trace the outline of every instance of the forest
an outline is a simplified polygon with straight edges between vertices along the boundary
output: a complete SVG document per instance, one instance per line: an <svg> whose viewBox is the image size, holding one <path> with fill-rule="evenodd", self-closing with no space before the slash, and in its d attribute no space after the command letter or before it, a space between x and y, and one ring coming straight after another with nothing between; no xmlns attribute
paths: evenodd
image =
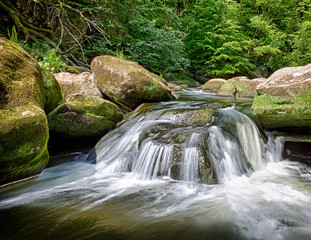
<svg viewBox="0 0 311 240"><path fill-rule="evenodd" d="M266 77L274 71L282 67L303 65L311 61L311 0L153 0L19 0L15 1L3 0L0 4L0 13L2 17L2 23L0 27L0 35L18 43L35 57L40 63L41 68L49 69L55 72L60 71L68 65L72 65L88 67L94 57L100 55L113 55L122 57L129 60L136 61L146 68L170 81L189 80L195 79L202 82L214 77L230 77L240 75L245 75L251 77L257 76L259 71L262 76Z"/></svg>

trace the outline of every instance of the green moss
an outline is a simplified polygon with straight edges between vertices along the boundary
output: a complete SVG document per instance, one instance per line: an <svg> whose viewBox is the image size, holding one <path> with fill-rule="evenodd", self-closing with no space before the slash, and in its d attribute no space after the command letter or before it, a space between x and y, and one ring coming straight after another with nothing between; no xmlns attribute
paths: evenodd
<svg viewBox="0 0 311 240"><path fill-rule="evenodd" d="M266 94L255 97L252 107L252 112L259 117L260 120L263 125L268 128L293 127L311 127L311 93L310 89L303 92L298 96L290 100L286 101L279 97L270 97Z"/></svg>
<svg viewBox="0 0 311 240"><path fill-rule="evenodd" d="M112 128L117 124L109 120L104 117L102 117L86 113L66 112L57 115L53 117L54 118L49 117L50 130L69 137L93 136L100 136L106 133L110 129Z"/></svg>
<svg viewBox="0 0 311 240"><path fill-rule="evenodd" d="M249 91L246 83L242 82L240 82L236 84L237 94L244 95L248 93Z"/></svg>
<svg viewBox="0 0 311 240"><path fill-rule="evenodd" d="M232 95L235 90L235 84L233 80L229 80L222 86L220 91L223 93L228 93L226 94Z"/></svg>
<svg viewBox="0 0 311 240"><path fill-rule="evenodd" d="M50 130L59 134L70 137L95 136L100 136L106 133L107 131L115 126L117 122L121 121L123 117L122 113L116 105L110 102L99 97L94 96L80 95L75 95L77 96L70 97L66 103L58 107L48 115Z"/></svg>
<svg viewBox="0 0 311 240"><path fill-rule="evenodd" d="M97 116L102 116L114 122L118 122L122 120L123 116L117 105L109 101L96 96L86 95L77 95L79 96L75 96L75 98L71 99L67 102L67 105L82 109L87 113Z"/></svg>
<svg viewBox="0 0 311 240"><path fill-rule="evenodd" d="M56 80L52 73L45 70L43 70L42 73L43 77L43 81L45 92L45 100L44 109L46 113L48 113L55 109L60 103L64 98L62 92L61 93L61 88L59 84Z"/></svg>
<svg viewBox="0 0 311 240"><path fill-rule="evenodd" d="M48 159L47 145L48 137L47 119L43 111L31 103L28 106L18 107L8 110L1 110L0 113L0 159L0 167L1 171L0 184L20 179L26 176L31 176L33 172L39 173L47 163Z"/></svg>
<svg viewBox="0 0 311 240"><path fill-rule="evenodd" d="M2 86L4 86L7 91L6 98L7 96L6 106L2 105L1 108L8 107L14 107L23 105L32 102L38 105L43 108L44 104L44 93L43 82L41 76L40 71L37 64L35 60L33 60L29 54L16 44L4 38L0 38L0 45L4 50L0 51L0 81Z"/></svg>
<svg viewBox="0 0 311 240"><path fill-rule="evenodd" d="M150 84L146 84L144 88L144 91L141 92L142 96L140 96L144 99L149 100L154 100L156 101L162 99L165 94L165 92L161 89L157 86L159 86L159 82L155 84L157 85Z"/></svg>
<svg viewBox="0 0 311 240"><path fill-rule="evenodd" d="M193 111L185 110L175 111L174 114L176 115L180 115L180 122L183 124L194 126L203 126L211 122L213 118L214 110L210 108L204 108L206 109L191 110Z"/></svg>

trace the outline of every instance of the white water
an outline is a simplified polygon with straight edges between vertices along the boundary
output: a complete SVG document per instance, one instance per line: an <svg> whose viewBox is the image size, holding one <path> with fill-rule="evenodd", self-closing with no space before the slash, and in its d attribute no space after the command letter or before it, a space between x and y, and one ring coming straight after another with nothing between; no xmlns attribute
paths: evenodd
<svg viewBox="0 0 311 240"><path fill-rule="evenodd" d="M213 126L203 126L193 127L180 125L181 114L176 117L173 113L176 109L196 109L204 107L206 102L195 102L176 102L154 105L152 111L143 115L133 115L105 138L97 144L96 151L89 156L90 160L96 159L96 164L91 164L82 156L74 161L46 169L38 178L0 189L0 216L1 224L0 235L5 239L170 239L311 239L311 168L303 164L282 159L283 139L270 135L265 142L255 124L246 116L229 107L219 111L217 124ZM218 183L208 184L201 184L203 171L200 167L204 154L208 154ZM180 159L179 163L173 161L177 154ZM173 176L176 169L179 175ZM204 95L199 98L210 97Z"/></svg>

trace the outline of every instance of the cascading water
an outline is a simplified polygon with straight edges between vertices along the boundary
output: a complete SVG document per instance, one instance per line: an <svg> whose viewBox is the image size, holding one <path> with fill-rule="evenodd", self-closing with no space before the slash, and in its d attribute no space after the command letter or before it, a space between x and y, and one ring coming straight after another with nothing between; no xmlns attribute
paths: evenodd
<svg viewBox="0 0 311 240"><path fill-rule="evenodd" d="M139 111L128 119L126 123L118 129L114 136L108 136L98 143L93 154L89 158L96 158L96 170L103 176L116 173L131 172L135 177L143 179L155 179L161 177L167 177L190 182L200 182L200 175L204 174L200 168L200 162L209 161L216 174L218 182L222 183L244 174L249 175L254 171L262 169L267 162L279 160L281 156L281 151L276 151L271 148L276 146L275 140L268 138L269 144L265 144L257 127L249 117L235 110L231 107L216 109L218 121L213 127L208 121L204 126L190 126L186 123L181 124L185 117L184 113L174 114L177 109L186 113L190 111L196 111L198 106L191 110L188 105L172 105L168 104L165 109L159 109L143 115ZM204 154L207 155L208 160L202 159ZM176 148L180 148L179 154L176 154ZM177 175L172 173L173 169L179 173ZM282 148L282 143L278 141L278 145ZM185 139L178 142L179 137Z"/></svg>
<svg viewBox="0 0 311 240"><path fill-rule="evenodd" d="M199 91L190 90L182 92L179 101L144 105L102 139L88 156L82 155L74 161L45 169L39 177L0 189L0 236L4 239L93 239L215 239L311 239L311 167L300 163L282 159L283 145L282 139L270 133L263 134L249 117L238 110L249 109L249 103L241 100L222 98Z"/></svg>

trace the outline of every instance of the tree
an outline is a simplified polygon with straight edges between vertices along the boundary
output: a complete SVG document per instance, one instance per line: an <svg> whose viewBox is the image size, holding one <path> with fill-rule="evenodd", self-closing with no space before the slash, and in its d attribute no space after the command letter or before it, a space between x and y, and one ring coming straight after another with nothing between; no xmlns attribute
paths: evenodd
<svg viewBox="0 0 311 240"><path fill-rule="evenodd" d="M240 25L237 13L239 12L239 5L235 1L227 0L200 0L193 8L190 15L190 30L186 40L186 45L190 60L192 69L198 74L203 74L211 76L219 76L249 73L254 66L251 62L247 53L250 42L248 38L243 33L243 29Z"/></svg>

